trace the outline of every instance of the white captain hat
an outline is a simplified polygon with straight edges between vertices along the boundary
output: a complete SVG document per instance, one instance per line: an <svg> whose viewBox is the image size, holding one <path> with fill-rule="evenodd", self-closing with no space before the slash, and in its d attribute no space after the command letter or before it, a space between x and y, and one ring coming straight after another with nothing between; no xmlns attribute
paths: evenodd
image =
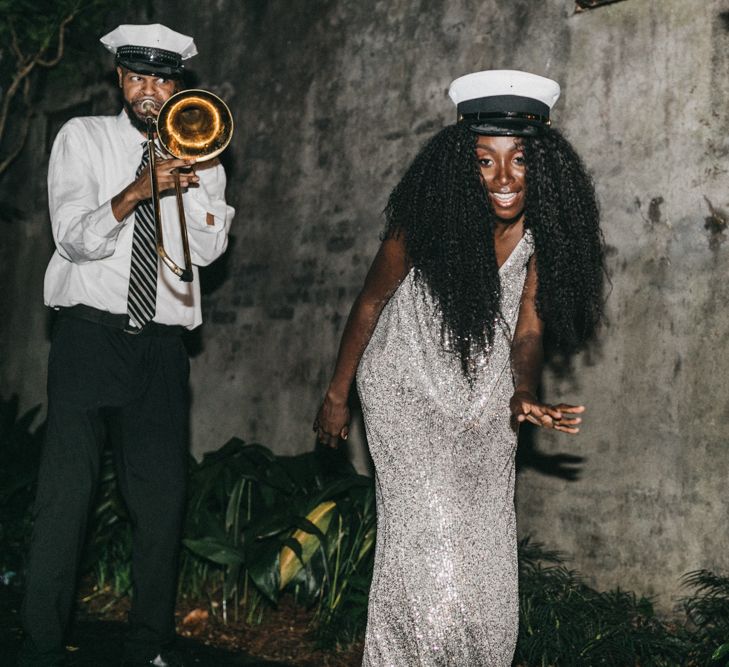
<svg viewBox="0 0 729 667"><path fill-rule="evenodd" d="M458 121L467 123L473 131L480 134L520 136L537 134L541 129L550 125L550 112L560 95L560 87L558 83L550 79L523 71L513 70L487 70L469 74L455 79L449 86L449 96L457 107Z"/></svg>
<svg viewBox="0 0 729 667"><path fill-rule="evenodd" d="M161 24L136 25L124 24L103 36L100 41L116 58L116 64L141 74L157 74L169 77L180 76L184 69L183 61L197 54L197 49L192 37L179 33Z"/></svg>

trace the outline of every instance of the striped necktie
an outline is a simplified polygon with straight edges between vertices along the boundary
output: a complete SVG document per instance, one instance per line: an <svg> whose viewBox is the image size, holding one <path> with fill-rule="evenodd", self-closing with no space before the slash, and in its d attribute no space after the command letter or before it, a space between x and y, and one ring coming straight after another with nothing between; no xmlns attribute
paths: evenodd
<svg viewBox="0 0 729 667"><path fill-rule="evenodd" d="M129 287L128 291L127 310L130 326L139 330L154 318L156 308L156 293L158 269L158 257L156 249L156 234L154 220L154 211L152 199L148 199L138 203L135 210L135 219L133 235ZM136 173L137 178L149 161L149 154L145 144L141 162Z"/></svg>

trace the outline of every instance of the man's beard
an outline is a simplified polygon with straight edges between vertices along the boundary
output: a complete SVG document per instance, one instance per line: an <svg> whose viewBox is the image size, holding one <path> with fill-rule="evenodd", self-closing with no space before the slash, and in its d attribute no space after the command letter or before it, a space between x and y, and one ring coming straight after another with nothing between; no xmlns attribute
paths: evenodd
<svg viewBox="0 0 729 667"><path fill-rule="evenodd" d="M145 135L147 132L147 124L146 119L139 117L135 111L132 103L125 99L124 98L123 105L125 110L133 127Z"/></svg>

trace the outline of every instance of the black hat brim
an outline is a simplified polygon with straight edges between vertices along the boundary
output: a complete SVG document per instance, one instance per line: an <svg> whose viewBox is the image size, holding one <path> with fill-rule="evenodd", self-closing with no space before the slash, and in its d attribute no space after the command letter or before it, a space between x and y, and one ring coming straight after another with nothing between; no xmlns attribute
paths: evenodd
<svg viewBox="0 0 729 667"><path fill-rule="evenodd" d="M125 58L116 58L116 64L138 74L149 75L156 75L168 78L181 78L184 71L183 67L174 67L157 63L152 63L144 61Z"/></svg>
<svg viewBox="0 0 729 667"><path fill-rule="evenodd" d="M541 122L532 122L522 119L504 118L502 119L494 119L475 121L470 121L464 118L464 121L474 133L482 135L495 136L537 136L542 133L546 125Z"/></svg>

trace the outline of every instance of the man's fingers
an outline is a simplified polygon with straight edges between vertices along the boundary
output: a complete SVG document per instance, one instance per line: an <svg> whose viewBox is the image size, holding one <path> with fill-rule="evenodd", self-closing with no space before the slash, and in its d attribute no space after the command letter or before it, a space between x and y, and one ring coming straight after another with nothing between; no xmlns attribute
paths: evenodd
<svg viewBox="0 0 729 667"><path fill-rule="evenodd" d="M162 168L170 170L170 169L190 166L190 165L194 163L194 160L191 161L186 159L174 158L169 159L156 161L157 168Z"/></svg>
<svg viewBox="0 0 729 667"><path fill-rule="evenodd" d="M174 185L175 180L179 180L181 184L185 184L187 182L195 182L199 181L199 176L193 172L185 172L181 173L170 170L164 170L157 173L158 182L166 182Z"/></svg>
<svg viewBox="0 0 729 667"><path fill-rule="evenodd" d="M185 188L193 186L197 186L199 182L199 177L194 176L184 179L180 179L180 187ZM172 183L172 187L174 187L174 183Z"/></svg>
<svg viewBox="0 0 729 667"><path fill-rule="evenodd" d="M178 174L181 180L192 177L198 178L194 169L194 165L190 164L187 160L175 159L173 160L167 160L156 163L155 173L156 173L158 179L168 176L174 178L174 174Z"/></svg>
<svg viewBox="0 0 729 667"><path fill-rule="evenodd" d="M578 434L580 429L576 427L572 427L566 426L559 424L555 424L553 429L570 434Z"/></svg>
<svg viewBox="0 0 729 667"><path fill-rule="evenodd" d="M161 193L168 190L175 189L176 186L174 177L172 175L158 179L158 188ZM180 188L184 189L192 186L196 186L199 182L199 178L195 176L190 176L179 179Z"/></svg>

